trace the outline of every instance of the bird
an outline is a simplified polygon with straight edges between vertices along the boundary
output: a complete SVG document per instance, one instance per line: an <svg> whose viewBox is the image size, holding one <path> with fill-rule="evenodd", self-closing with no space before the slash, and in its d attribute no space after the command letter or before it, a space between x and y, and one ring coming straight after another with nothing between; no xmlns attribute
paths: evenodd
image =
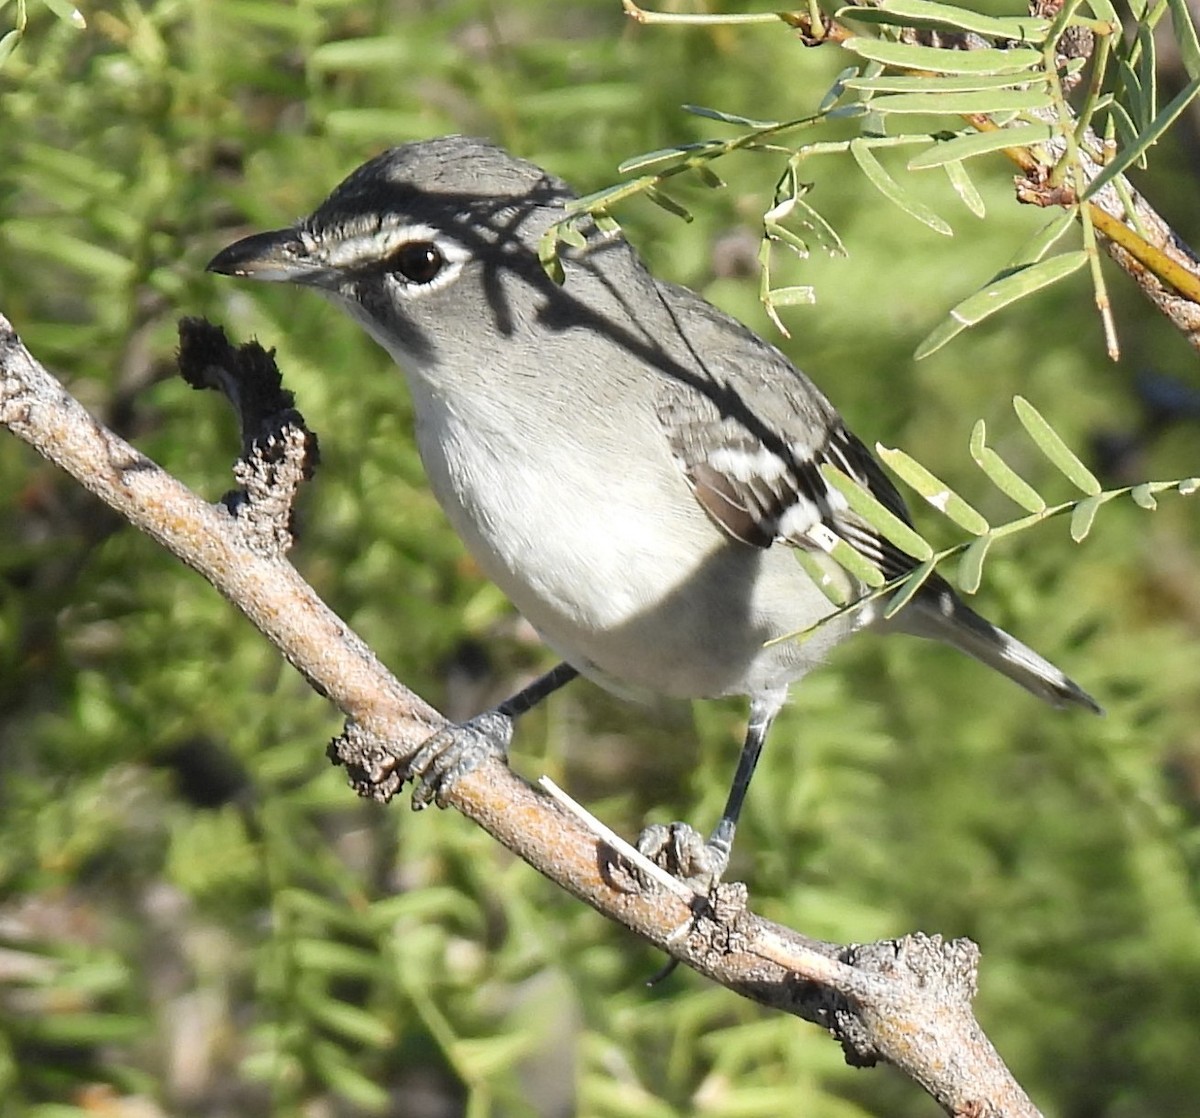
<svg viewBox="0 0 1200 1118"><path fill-rule="evenodd" d="M486 140L455 135L400 144L359 165L309 216L288 227L244 237L220 251L207 266L212 273L309 286L349 314L399 365L411 392L417 445L433 494L484 573L500 587L563 662L501 705L431 736L408 765L416 807L430 803L488 756L506 756L516 717L580 674L618 693L656 693L690 700L741 694L750 700L747 730L724 811L707 841L685 824L647 829L640 845L685 875L713 884L725 873L747 790L768 733L793 684L825 659L833 646L860 629L907 633L951 644L1051 704L1101 711L1095 700L1046 659L972 610L936 572L890 619L877 600L838 612L819 578L855 595L864 588L829 556L842 540L892 579L912 570L918 562L886 539L826 479L821 467L835 465L901 520L912 523L905 502L872 453L850 430L823 392L776 347L687 288L655 278L613 221L576 220L577 234L560 245L561 276L552 276L538 253L545 235L567 217L577 196L562 179Z"/></svg>

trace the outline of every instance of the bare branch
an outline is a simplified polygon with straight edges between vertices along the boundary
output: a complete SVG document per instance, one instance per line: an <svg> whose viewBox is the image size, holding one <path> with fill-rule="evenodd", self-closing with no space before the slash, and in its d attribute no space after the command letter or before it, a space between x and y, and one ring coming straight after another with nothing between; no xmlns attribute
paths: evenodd
<svg viewBox="0 0 1200 1118"><path fill-rule="evenodd" d="M978 957L975 944L919 934L864 946L829 944L767 921L747 910L745 886L725 883L710 898L663 887L583 821L494 761L456 782L444 799L537 870L595 908L708 977L745 997L821 1025L833 1034L854 1066L888 1061L922 1085L950 1115L1034 1117L1037 1113L971 1015ZM313 686L350 717L338 747L359 793L386 800L398 789L405 761L428 735L446 724L441 716L391 676L361 640L330 611L276 548L263 548L261 537L238 527L239 506L210 505L98 422L29 354L6 319L0 316L0 423L205 577L251 620ZM280 495L255 497L286 508L293 481L287 480Z"/></svg>

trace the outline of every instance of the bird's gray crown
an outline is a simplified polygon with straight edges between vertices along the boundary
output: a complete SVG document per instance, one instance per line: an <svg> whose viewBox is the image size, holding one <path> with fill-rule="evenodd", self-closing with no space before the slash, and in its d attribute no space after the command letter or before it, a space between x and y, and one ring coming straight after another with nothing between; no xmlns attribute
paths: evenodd
<svg viewBox="0 0 1200 1118"><path fill-rule="evenodd" d="M305 232L315 237L365 233L392 223L423 223L443 227L449 224L471 223L509 213L525 215L543 207L559 208L576 194L559 178L485 140L457 135L399 145L368 161L345 179L303 224Z"/></svg>

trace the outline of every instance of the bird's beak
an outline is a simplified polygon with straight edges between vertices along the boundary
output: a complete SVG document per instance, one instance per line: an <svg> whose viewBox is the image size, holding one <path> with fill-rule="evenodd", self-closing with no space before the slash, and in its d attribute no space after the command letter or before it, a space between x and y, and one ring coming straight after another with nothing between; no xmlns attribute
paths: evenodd
<svg viewBox="0 0 1200 1118"><path fill-rule="evenodd" d="M250 235L230 245L217 254L205 267L208 272L267 281L300 283L320 286L329 274L329 268L312 258L295 229L285 229Z"/></svg>

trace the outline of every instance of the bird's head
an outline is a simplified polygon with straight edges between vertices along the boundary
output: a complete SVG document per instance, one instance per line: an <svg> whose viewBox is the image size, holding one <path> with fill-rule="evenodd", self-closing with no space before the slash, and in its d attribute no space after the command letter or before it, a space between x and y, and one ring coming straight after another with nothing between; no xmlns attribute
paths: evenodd
<svg viewBox="0 0 1200 1118"><path fill-rule="evenodd" d="M575 196L560 179L488 142L458 135L397 146L359 167L308 217L287 228L248 236L219 252L206 267L216 273L313 287L345 308L400 363L418 374L458 357L467 342L482 348L488 336L511 333L552 285L536 257L539 239L548 226L564 216L563 204Z"/></svg>

